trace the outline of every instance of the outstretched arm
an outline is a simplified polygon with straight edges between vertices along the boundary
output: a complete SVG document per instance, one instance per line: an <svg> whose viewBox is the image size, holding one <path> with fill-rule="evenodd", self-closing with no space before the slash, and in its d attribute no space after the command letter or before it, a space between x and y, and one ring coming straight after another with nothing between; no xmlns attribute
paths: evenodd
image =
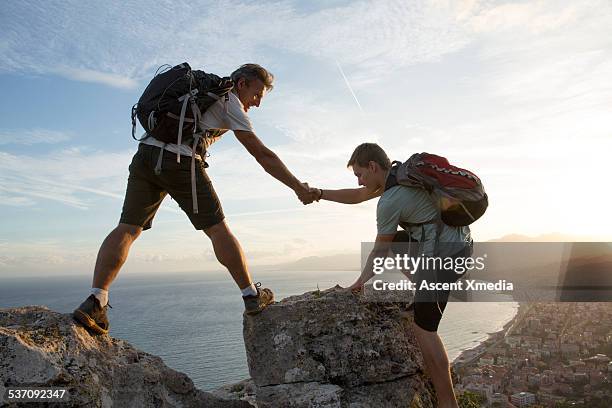
<svg viewBox="0 0 612 408"><path fill-rule="evenodd" d="M266 172L296 192L301 201L305 203L310 202L315 198L315 193L310 191L307 184L302 184L288 169L277 155L267 147L263 143L253 132L247 131L235 130L234 132L238 140L257 161Z"/></svg>
<svg viewBox="0 0 612 408"><path fill-rule="evenodd" d="M372 191L364 187L359 188L330 190L326 189L310 189L316 192L315 198L319 200L321 199L346 204L355 204L363 202L379 196L383 193L383 189Z"/></svg>

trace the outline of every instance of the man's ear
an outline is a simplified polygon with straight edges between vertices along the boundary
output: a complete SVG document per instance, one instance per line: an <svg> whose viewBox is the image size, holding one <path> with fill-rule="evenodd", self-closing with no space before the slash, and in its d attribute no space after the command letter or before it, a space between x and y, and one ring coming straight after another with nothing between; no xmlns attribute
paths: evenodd
<svg viewBox="0 0 612 408"><path fill-rule="evenodd" d="M244 77L240 77L242 78L239 78L235 85L236 89L241 89L245 86L246 80Z"/></svg>
<svg viewBox="0 0 612 408"><path fill-rule="evenodd" d="M371 172L376 172L378 170L377 165L378 164L374 161L369 161L368 166L368 167Z"/></svg>

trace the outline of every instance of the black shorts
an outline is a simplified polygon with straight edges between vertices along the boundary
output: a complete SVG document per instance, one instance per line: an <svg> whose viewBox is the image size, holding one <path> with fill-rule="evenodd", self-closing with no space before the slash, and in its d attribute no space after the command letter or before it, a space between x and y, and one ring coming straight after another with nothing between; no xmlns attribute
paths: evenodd
<svg viewBox="0 0 612 408"><path fill-rule="evenodd" d="M441 283L451 283L455 282L463 276L452 270L433 270L428 271L418 270L414 276L413 280L416 285L417 289L415 293L414 303L410 306L414 311L414 322L421 328L427 331L433 332L437 331L450 294L450 290L439 290L433 291L419 290L420 284L424 279L431 280ZM459 251L452 251L451 258L470 257L473 251L473 246L471 242L467 243L439 244L446 248L450 248L451 246ZM397 243L410 242L410 237L408 233L404 231L398 231L395 236L393 242Z"/></svg>
<svg viewBox="0 0 612 408"><path fill-rule="evenodd" d="M164 198L169 194L179 205L189 218L194 227L199 231L215 225L224 220L224 216L220 202L205 171L205 163L198 159L195 168L198 213L194 215L193 208L191 177L191 157L181 155L181 162L177 163L176 154L168 151L164 151L160 175L155 175L155 169L161 149L155 146L146 145L141 142L129 168L129 177L120 222L141 227L145 230L151 228L153 219Z"/></svg>

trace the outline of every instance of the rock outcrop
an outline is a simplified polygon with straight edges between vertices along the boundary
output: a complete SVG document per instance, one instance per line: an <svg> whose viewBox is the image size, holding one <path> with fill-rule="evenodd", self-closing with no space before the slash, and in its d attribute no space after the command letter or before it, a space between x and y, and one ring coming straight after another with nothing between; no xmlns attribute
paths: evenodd
<svg viewBox="0 0 612 408"><path fill-rule="evenodd" d="M224 386L210 393L198 390L187 376L166 366L159 357L138 350L125 341L106 336L94 336L73 321L70 315L62 314L37 306L0 310L0 406L4 406L1 399L8 387L63 387L69 391L68 403L56 403L57 407L181 407L338 408L433 407L435 399L431 385L422 372L422 359L410 326L412 314L404 311L397 304L355 295L337 287L323 291L317 291L287 298L270 306L259 315L244 318L244 337L251 378L236 384ZM23 406L37 406L30 402Z"/></svg>
<svg viewBox="0 0 612 408"><path fill-rule="evenodd" d="M431 386L422 372L422 359L410 325L412 314L402 311L398 304L384 303L354 295L337 287L324 291L317 291L287 298L270 306L259 315L244 318L244 336L250 372L259 408L286 407L382 408L387 407L433 407L435 399Z"/></svg>
<svg viewBox="0 0 612 408"><path fill-rule="evenodd" d="M196 388L189 377L166 366L159 357L137 350L125 341L106 336L92 336L83 328L73 322L70 315L57 313L46 308L36 306L11 309L0 309L0 406L4 406L1 400L7 387L17 386L44 387L64 387L68 389L68 403L57 403L58 407L74 406L85 407L252 407L246 401L226 401ZM36 403L24 403L23 406L36 406ZM10 407L18 404L6 404Z"/></svg>

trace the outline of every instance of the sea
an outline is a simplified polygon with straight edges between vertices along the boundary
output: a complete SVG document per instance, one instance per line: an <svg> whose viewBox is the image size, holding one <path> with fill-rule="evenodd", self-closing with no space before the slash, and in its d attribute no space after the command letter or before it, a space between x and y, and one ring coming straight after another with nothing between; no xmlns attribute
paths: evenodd
<svg viewBox="0 0 612 408"><path fill-rule="evenodd" d="M244 306L238 289L227 272L144 274L131 274L127 271L122 271L111 287L109 316L111 325L110 336L126 340L139 349L160 356L168 366L187 374L201 390L210 390L249 378L242 332L242 313ZM518 304L514 302L488 303L478 302L451 302L446 309L438 331L446 347L450 359L454 360L462 351L476 347L492 333L497 332L516 315ZM19 307L29 305L43 305L61 313L69 313L90 294L91 276L41 276L35 277L0 277L0 308ZM336 285L349 286L356 278L359 271L283 271L263 270L253 273L253 278L274 291L277 300L309 291L329 288Z"/></svg>

